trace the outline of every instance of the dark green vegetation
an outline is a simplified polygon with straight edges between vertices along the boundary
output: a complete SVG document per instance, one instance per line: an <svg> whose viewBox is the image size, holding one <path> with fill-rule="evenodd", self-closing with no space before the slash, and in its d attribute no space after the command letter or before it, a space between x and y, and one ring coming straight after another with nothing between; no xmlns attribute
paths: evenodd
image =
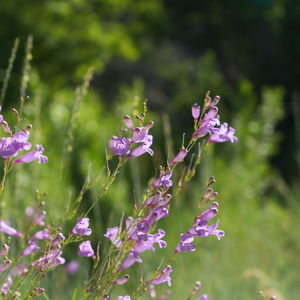
<svg viewBox="0 0 300 300"><path fill-rule="evenodd" d="M50 163L45 166L20 166L20 171L9 175L16 178L16 190L11 183L5 195L11 198L11 206L6 209L7 216L15 214L15 206L24 207L34 201L34 190L48 192L45 200L51 217L63 218L61 211L66 204L80 189L90 164L94 173L104 165L104 150L111 135L118 133L123 115L136 111L132 100L147 98L151 111L148 116L155 121L154 162L148 157L136 159L124 170L114 187L94 210L94 237L102 238L107 225L116 225L122 212L129 213L134 197L138 198L158 164L164 164L167 156L181 145L182 133L192 134L191 105L197 101L200 105L206 89L222 97L219 107L222 119L236 128L240 142L234 145L228 144L210 148L204 154L197 184L185 187L174 202L174 209L166 223L168 242L175 246L179 234L188 228L202 192L201 184L211 175L216 176L219 195L221 228L228 234L219 242L212 238L201 241L198 253L184 254L178 259L173 275L173 293L184 298L189 292L195 280L202 280L204 290L214 299L254 299L258 290L275 288L287 299L298 299L299 289L299 206L298 196L300 128L296 117L300 114L299 93L299 59L300 41L298 37L300 17L300 2L295 0L199 1L112 0L28 1L9 0L0 4L0 78L3 83L12 46L16 37L21 38L16 59L2 109L7 113L10 107L18 107L25 46L28 35L33 35L33 45L29 85L24 87L30 98L26 103L25 112L33 127L32 134L36 142L44 144ZM70 125L71 110L75 97L75 90L91 65L95 71L89 92L78 108L77 120ZM150 256L145 271L155 267L161 262L157 255ZM97 187L86 195L84 204L87 208L97 192ZM53 300L60 292L59 287L51 286ZM73 135L67 135L69 126L75 129ZM169 124L171 128L171 134L164 134ZM74 287L72 279L69 285L71 294ZM19 210L20 224L23 212ZM38 180L31 182L33 174Z"/></svg>

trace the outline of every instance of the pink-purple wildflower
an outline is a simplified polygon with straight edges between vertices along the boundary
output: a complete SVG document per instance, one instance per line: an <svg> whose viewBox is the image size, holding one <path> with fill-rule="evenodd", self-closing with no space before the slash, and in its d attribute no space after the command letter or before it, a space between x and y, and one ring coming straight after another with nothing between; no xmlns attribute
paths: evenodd
<svg viewBox="0 0 300 300"><path fill-rule="evenodd" d="M0 232L3 232L9 235L13 236L22 237L22 234L20 233L16 230L4 222L5 221L0 220Z"/></svg>
<svg viewBox="0 0 300 300"><path fill-rule="evenodd" d="M196 250L196 248L193 242L196 236L204 238L210 235L215 235L219 239L225 235L224 231L218 229L219 221L212 225L208 226L208 221L217 215L218 211L217 209L218 205L218 202L213 202L211 206L205 211L196 218L193 225L188 232L181 234L179 243L176 248L175 253L180 252L192 252Z"/></svg>
<svg viewBox="0 0 300 300"><path fill-rule="evenodd" d="M172 269L170 265L167 265L153 280L149 281L149 285L150 284L158 285L162 283L167 282L168 286L171 286L171 279L170 274L172 271Z"/></svg>
<svg viewBox="0 0 300 300"><path fill-rule="evenodd" d="M29 241L29 243L27 247L21 252L20 256L27 256L33 253L34 252L39 250L41 248L38 246L38 242L35 240L31 240L33 241Z"/></svg>
<svg viewBox="0 0 300 300"><path fill-rule="evenodd" d="M77 253L78 256L87 257L94 257L94 252L91 246L91 242L89 241L86 241L82 242L79 246L79 251Z"/></svg>
<svg viewBox="0 0 300 300"><path fill-rule="evenodd" d="M83 235L87 236L91 235L92 231L89 227L88 229L89 223L89 218L78 218L76 224L72 230L72 234Z"/></svg>
<svg viewBox="0 0 300 300"><path fill-rule="evenodd" d="M47 156L41 154L44 152L44 147L43 149L42 145L36 145L36 149L23 155L18 159L14 162L15 164L20 163L29 163L35 160L38 160L39 163L47 163L48 161L48 160Z"/></svg>

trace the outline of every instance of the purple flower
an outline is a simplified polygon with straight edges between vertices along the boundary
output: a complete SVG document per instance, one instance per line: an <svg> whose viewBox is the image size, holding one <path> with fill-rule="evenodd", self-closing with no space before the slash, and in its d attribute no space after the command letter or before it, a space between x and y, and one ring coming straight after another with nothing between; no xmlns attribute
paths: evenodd
<svg viewBox="0 0 300 300"><path fill-rule="evenodd" d="M31 149L31 143L28 142L28 137L29 139L30 133L27 131L21 131L13 135L13 137L3 138L0 139L0 156L4 158L14 157L18 155L18 151L27 150Z"/></svg>
<svg viewBox="0 0 300 300"><path fill-rule="evenodd" d="M112 243L118 248L120 248L122 244L122 242L118 236L119 234L119 227L115 226L116 227L107 228L106 234L104 234L104 238L105 237L111 240Z"/></svg>
<svg viewBox="0 0 300 300"><path fill-rule="evenodd" d="M206 135L206 134L211 132L211 130L216 126L214 125L219 125L220 123L219 119L217 115L218 111L217 107L212 107L205 115L202 121L201 122L200 127L194 132L193 137L195 139Z"/></svg>
<svg viewBox="0 0 300 300"><path fill-rule="evenodd" d="M44 151L44 147L43 149L42 145L36 145L36 150L34 150L23 155L13 163L29 163L35 160L38 160L39 163L46 163L48 162L48 158L42 154Z"/></svg>
<svg viewBox="0 0 300 300"><path fill-rule="evenodd" d="M120 272L127 268L128 268L136 262L142 263L142 259L137 255L140 254L134 251L131 251L127 257L124 261L122 265L118 270Z"/></svg>
<svg viewBox="0 0 300 300"><path fill-rule="evenodd" d="M53 246L57 246L61 244L65 239L64 235L62 233L59 233L52 239L51 244Z"/></svg>
<svg viewBox="0 0 300 300"><path fill-rule="evenodd" d="M127 115L123 117L123 120L126 127L132 130L133 130L134 127L130 116Z"/></svg>
<svg viewBox="0 0 300 300"><path fill-rule="evenodd" d="M123 275L120 279L119 279L113 282L113 284L120 285L125 284L129 279L130 278L128 274Z"/></svg>
<svg viewBox="0 0 300 300"><path fill-rule="evenodd" d="M229 127L227 123L222 123L224 124L221 124L220 128L214 128L211 133L211 134L208 139L208 142L211 143L220 143L228 141L234 143L238 141L238 139L235 135L234 137L235 131L235 129L231 127Z"/></svg>
<svg viewBox="0 0 300 300"><path fill-rule="evenodd" d="M114 155L121 156L129 153L130 151L130 142L127 138L123 137L118 137L114 136L110 139L109 144L109 148Z"/></svg>
<svg viewBox="0 0 300 300"><path fill-rule="evenodd" d="M208 295L205 294L200 297L195 300L209 300Z"/></svg>
<svg viewBox="0 0 300 300"><path fill-rule="evenodd" d="M176 163L180 162L184 159L188 152L185 148L181 148L177 155L171 160L170 165L171 166Z"/></svg>
<svg viewBox="0 0 300 300"><path fill-rule="evenodd" d="M2 293L6 295L7 294L8 294L10 286L11 287L13 283L11 276L9 276L8 275L7 280L2 286L1 289Z"/></svg>
<svg viewBox="0 0 300 300"><path fill-rule="evenodd" d="M72 230L72 234L82 235L86 235L87 236L91 235L92 231L89 227L88 229L89 223L89 218L78 218L75 226Z"/></svg>
<svg viewBox="0 0 300 300"><path fill-rule="evenodd" d="M133 129L133 133L131 138L131 142L134 143L145 142L146 139L148 135L148 131L150 130L144 130L142 127L138 127Z"/></svg>
<svg viewBox="0 0 300 300"><path fill-rule="evenodd" d="M35 233L31 238L33 239L48 240L49 238L49 229L47 228L44 229Z"/></svg>
<svg viewBox="0 0 300 300"><path fill-rule="evenodd" d="M41 211L38 215L33 221L33 223L38 225L40 226L44 226L45 224L43 220L44 219L46 215L46 211Z"/></svg>
<svg viewBox="0 0 300 300"><path fill-rule="evenodd" d="M0 265L0 272L2 272L9 268L9 267L11 264L11 260L7 259L2 263L4 264Z"/></svg>
<svg viewBox="0 0 300 300"><path fill-rule="evenodd" d="M172 271L172 269L170 265L166 266L153 280L149 281L150 284L158 285L162 283L167 282L169 287L170 285L171 287L171 279L170 274Z"/></svg>
<svg viewBox="0 0 300 300"><path fill-rule="evenodd" d="M33 266L41 267L39 268L42 270L44 270L48 268L52 268L65 263L65 259L62 257L61 256L62 252L59 247L56 248L52 249L47 253L36 261L31 264Z"/></svg>
<svg viewBox="0 0 300 300"><path fill-rule="evenodd" d="M151 188L155 188L159 186L168 187L172 186L173 182L169 179L172 177L172 173L170 172L166 172L160 171L160 175L156 180L151 186Z"/></svg>
<svg viewBox="0 0 300 300"><path fill-rule="evenodd" d="M3 232L9 235L14 236L22 237L22 235L13 228L6 224L4 221L0 220L0 232Z"/></svg>
<svg viewBox="0 0 300 300"><path fill-rule="evenodd" d="M33 241L29 241L29 245L21 252L20 256L27 256L31 254L36 251L37 251L41 248L36 244L39 243L35 240L31 240Z"/></svg>
<svg viewBox="0 0 300 300"><path fill-rule="evenodd" d="M152 149L150 149L150 147L152 144L153 140L153 136L151 135L147 135L144 139L142 144L137 147L131 151L127 158L136 157L140 156L147 152L148 153L152 156L154 155L154 153Z"/></svg>
<svg viewBox="0 0 300 300"><path fill-rule="evenodd" d="M7 255L7 254L9 250L9 246L6 244L2 244L1 247L2 249L0 251L0 256L4 256Z"/></svg>
<svg viewBox="0 0 300 300"><path fill-rule="evenodd" d="M218 229L219 221L212 225L208 226L208 221L217 215L218 211L217 208L219 203L213 202L209 208L198 216L196 218L193 225L188 232L181 234L179 243L176 248L175 253L180 252L191 252L197 250L193 243L194 237L198 236L203 238L211 235L215 235L219 239L225 235L224 231Z"/></svg>
<svg viewBox="0 0 300 300"><path fill-rule="evenodd" d="M155 251L153 244L157 243L158 244L160 248L164 248L167 246L166 242L161 238L164 237L165 233L163 230L159 229L157 234L148 234L144 232L143 231L143 230L138 231L129 237L132 239L136 241L136 247L132 250L124 261L122 265L119 269L119 271L121 271L129 267L135 263L136 262L142 263L142 259L138 255L147 250Z"/></svg>
<svg viewBox="0 0 300 300"><path fill-rule="evenodd" d="M131 297L127 295L128 296L118 296L118 299L116 300L131 300Z"/></svg>
<svg viewBox="0 0 300 300"><path fill-rule="evenodd" d="M66 272L71 275L75 274L78 270L79 270L80 266L78 262L74 260L73 260L69 262L65 267Z"/></svg>
<svg viewBox="0 0 300 300"><path fill-rule="evenodd" d="M196 103L192 106L192 115L195 121L196 123L200 115L201 110L200 106Z"/></svg>
<svg viewBox="0 0 300 300"><path fill-rule="evenodd" d="M82 242L79 246L80 251L77 252L78 257L79 256L86 257L94 257L94 252L91 246L91 242L89 241L86 241Z"/></svg>

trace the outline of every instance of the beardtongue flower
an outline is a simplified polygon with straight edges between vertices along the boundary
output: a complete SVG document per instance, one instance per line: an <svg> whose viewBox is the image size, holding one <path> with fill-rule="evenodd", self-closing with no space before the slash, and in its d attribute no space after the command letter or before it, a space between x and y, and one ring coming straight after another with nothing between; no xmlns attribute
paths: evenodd
<svg viewBox="0 0 300 300"><path fill-rule="evenodd" d="M116 300L131 300L131 297L127 295L128 296L118 296L118 299Z"/></svg>
<svg viewBox="0 0 300 300"><path fill-rule="evenodd" d="M120 248L122 244L122 242L119 237L119 227L115 226L116 227L107 228L107 230L103 237L105 237L111 240L112 243L118 248Z"/></svg>
<svg viewBox="0 0 300 300"><path fill-rule="evenodd" d="M9 235L14 236L22 237L22 235L13 228L4 222L5 221L0 220L0 232L3 232Z"/></svg>
<svg viewBox="0 0 300 300"><path fill-rule="evenodd" d="M196 139L200 137L204 136L212 130L215 126L221 124L217 115L218 111L217 107L212 107L205 115L202 121L201 122L200 127L195 131L193 135L193 139Z"/></svg>
<svg viewBox="0 0 300 300"><path fill-rule="evenodd" d="M87 257L94 257L94 252L91 246L91 242L89 241L86 241L82 242L79 246L79 251L77 253L78 256Z"/></svg>
<svg viewBox="0 0 300 300"><path fill-rule="evenodd" d="M33 223L38 225L40 226L44 226L45 224L43 220L44 219L46 215L46 211L41 211L33 221Z"/></svg>
<svg viewBox="0 0 300 300"><path fill-rule="evenodd" d="M11 260L7 259L5 259L5 260L0 266L0 272L2 272L9 268L9 267L11 264Z"/></svg>
<svg viewBox="0 0 300 300"><path fill-rule="evenodd" d="M205 294L200 297L195 300L209 300L209 299L208 295Z"/></svg>
<svg viewBox="0 0 300 300"><path fill-rule="evenodd" d="M0 156L4 158L14 157L17 156L19 151L28 150L31 148L31 143L28 142L28 137L29 139L30 133L27 131L21 131L13 135L13 137L3 138L0 139Z"/></svg>
<svg viewBox="0 0 300 300"><path fill-rule="evenodd" d="M43 149L42 145L36 145L36 150L34 150L21 156L21 157L14 162L15 164L20 163L29 163L35 160L38 160L39 163L47 163L48 161L48 160L47 156L41 154L44 152L44 147Z"/></svg>
<svg viewBox="0 0 300 300"><path fill-rule="evenodd" d="M1 245L0 256L4 256L8 254L9 248L10 247L6 244L3 244Z"/></svg>
<svg viewBox="0 0 300 300"><path fill-rule="evenodd" d="M118 137L114 136L110 139L109 144L109 148L114 155L121 156L128 154L130 151L130 142L127 138L123 137Z"/></svg>
<svg viewBox="0 0 300 300"><path fill-rule="evenodd" d="M170 274L172 271L172 269L170 265L167 265L153 280L149 281L149 285L150 284L158 285L162 283L167 282L168 286L171 286L171 279Z"/></svg>
<svg viewBox="0 0 300 300"><path fill-rule="evenodd" d="M188 152L185 148L181 148L177 155L173 158L169 164L171 165L169 166L171 166L176 163L180 162L184 159Z"/></svg>
<svg viewBox="0 0 300 300"><path fill-rule="evenodd" d="M161 171L160 174L160 175L151 186L151 188L155 188L159 186L168 187L172 186L173 184L172 180L170 178L172 177L172 173L170 172L165 172Z"/></svg>
<svg viewBox="0 0 300 300"><path fill-rule="evenodd" d="M200 115L201 110L200 106L196 103L192 106L192 115L194 119L194 120L196 124Z"/></svg>
<svg viewBox="0 0 300 300"><path fill-rule="evenodd" d="M29 245L21 252L20 256L27 256L33 253L34 252L39 250L41 248L37 245L37 241L35 240L31 240L33 241L29 241Z"/></svg>
<svg viewBox="0 0 300 300"><path fill-rule="evenodd" d="M8 294L10 286L11 287L13 283L11 276L8 276L7 279L7 281L2 285L1 290L4 295Z"/></svg>
<svg viewBox="0 0 300 300"><path fill-rule="evenodd" d="M88 229L89 223L89 218L78 218L75 226L72 230L72 234L83 235L87 236L91 235L92 231L89 227Z"/></svg>
<svg viewBox="0 0 300 300"><path fill-rule="evenodd" d="M31 266L34 266L38 267L42 270L49 268L57 267L57 266L65 263L65 260L62 256L61 258L62 252L59 247L51 249L48 253L47 253L36 261L31 264Z"/></svg>
<svg viewBox="0 0 300 300"><path fill-rule="evenodd" d="M190 228L188 232L181 234L179 243L176 248L174 252L176 253L181 252L191 252L197 250L193 243L194 237L198 236L203 238L211 235L215 235L219 239L225 235L224 231L218 229L219 221L212 225L208 226L208 221L216 216L218 212L217 208L219 203L213 202L209 208L198 216L194 222L193 226Z"/></svg>
<svg viewBox="0 0 300 300"><path fill-rule="evenodd" d="M120 285L125 284L129 279L130 278L128 274L126 274L119 279L113 282L113 284Z"/></svg>
<svg viewBox="0 0 300 300"><path fill-rule="evenodd" d="M147 152L148 153L152 156L154 155L154 153L152 149L150 149L150 147L152 144L153 140L153 136L151 135L147 135L144 139L142 144L132 150L127 157L127 158L136 157L140 156Z"/></svg>
<svg viewBox="0 0 300 300"><path fill-rule="evenodd" d="M33 239L48 240L49 238L49 229L47 228L44 229L35 233L31 238Z"/></svg>
<svg viewBox="0 0 300 300"><path fill-rule="evenodd" d="M53 246L57 246L61 244L65 239L64 235L62 233L58 233L51 241L51 245Z"/></svg>
<svg viewBox="0 0 300 300"><path fill-rule="evenodd" d="M238 141L238 139L235 135L234 137L235 131L235 129L231 127L229 127L227 123L222 123L224 124L221 124L220 128L213 128L209 137L207 141L210 143L222 143L228 141L234 143Z"/></svg>

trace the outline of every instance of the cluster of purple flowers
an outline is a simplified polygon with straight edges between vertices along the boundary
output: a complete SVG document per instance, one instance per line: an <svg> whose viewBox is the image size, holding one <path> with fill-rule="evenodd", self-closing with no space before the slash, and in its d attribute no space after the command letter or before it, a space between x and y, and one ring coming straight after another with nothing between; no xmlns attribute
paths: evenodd
<svg viewBox="0 0 300 300"><path fill-rule="evenodd" d="M40 248L38 241L42 240L47 242L46 250L41 257L30 264L30 266L38 268L41 271L54 268L65 263L65 260L62 256L62 244L65 239L64 235L60 231L54 235L51 235L49 228L44 228L31 235L26 247L21 252L19 255L20 258L28 256L41 249ZM78 218L76 224L69 236L88 236L93 232L89 227L89 218ZM13 283L13 276L25 274L27 270L23 265L19 264L6 276L6 282L2 285L1 290L3 294L7 294L9 289ZM26 212L27 216L32 219L32 224L43 227L46 223L42 220L46 217L46 212L42 210L35 211L32 207L27 207ZM9 246L5 244L2 244L0 250L0 258L3 257L2 262L0 265L0 272L3 272L11 266L11 260L7 258L9 251ZM95 257L90 241L83 241L79 246L78 256L89 257ZM22 234L2 220L0 222L0 231L9 235L12 236L22 237ZM66 270L70 275L76 272L79 266L76 261L72 261L67 265Z"/></svg>
<svg viewBox="0 0 300 300"><path fill-rule="evenodd" d="M215 235L219 239L225 235L224 231L218 229L219 221L212 225L208 225L208 221L213 218L218 214L218 202L213 202L207 210L202 213L198 216L196 218L191 228L185 233L181 234L179 243L176 248L175 253L180 252L192 252L196 250L196 246L193 244L194 238L198 236L203 238L211 235Z"/></svg>
<svg viewBox="0 0 300 300"><path fill-rule="evenodd" d="M27 128L14 134L11 131L6 121L4 121L3 117L4 116L0 115L0 123L2 128L6 133L10 135L10 137L0 138L0 157L6 159L18 156L19 151L27 151L31 149L31 144L28 140L30 136L29 130L31 129L31 125L27 126ZM40 163L44 163L48 162L48 158L42 154L44 152L44 148L40 145L36 145L36 149L23 155L13 162L16 163L28 163L36 160Z"/></svg>
<svg viewBox="0 0 300 300"><path fill-rule="evenodd" d="M120 137L114 136L110 139L109 144L109 148L114 155L119 156L123 156L127 158L136 157L140 156L147 152L153 157L154 152L150 147L153 141L153 136L148 134L149 130L154 124L153 122L149 122L146 126L138 127L134 127L131 119L129 116L125 116L123 119L125 126L130 130L132 134L131 138Z"/></svg>
<svg viewBox="0 0 300 300"><path fill-rule="evenodd" d="M220 100L220 96L216 96L212 101L208 96L205 108L209 111L205 113L203 117L199 120L201 109L197 103L192 106L192 115L194 119L195 127L195 131L193 134L193 139L197 139L205 136L209 133L208 143L220 143L224 142L229 141L233 143L239 141L235 135L235 128L229 127L227 123L220 124L220 117L218 114L218 109L216 106Z"/></svg>

